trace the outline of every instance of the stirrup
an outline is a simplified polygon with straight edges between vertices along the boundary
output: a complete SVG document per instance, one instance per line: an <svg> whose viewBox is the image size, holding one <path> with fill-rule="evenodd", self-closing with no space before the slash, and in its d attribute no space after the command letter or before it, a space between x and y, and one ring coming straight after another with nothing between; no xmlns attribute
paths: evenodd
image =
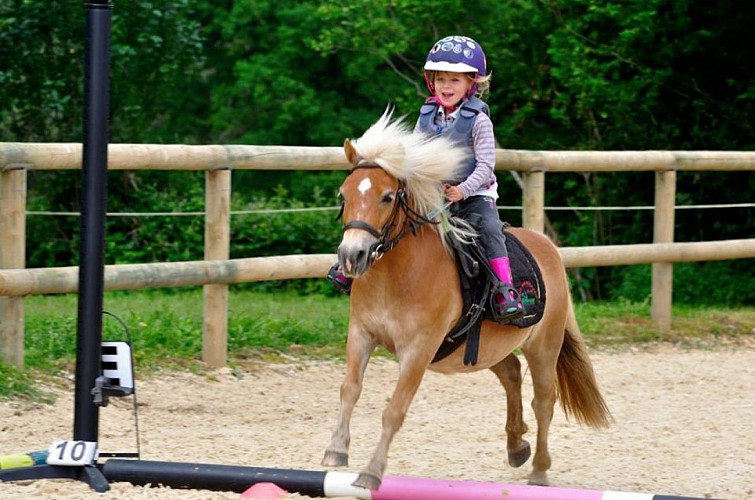
<svg viewBox="0 0 755 500"><path fill-rule="evenodd" d="M491 299L492 312L495 320L502 323L522 317L525 313L519 292L515 288L501 282L494 290ZM505 300L499 302L499 296L502 296Z"/></svg>
<svg viewBox="0 0 755 500"><path fill-rule="evenodd" d="M350 295L352 282L353 280L345 276L342 272L339 264L335 263L329 270L327 274L326 279L330 281L336 290L346 295Z"/></svg>

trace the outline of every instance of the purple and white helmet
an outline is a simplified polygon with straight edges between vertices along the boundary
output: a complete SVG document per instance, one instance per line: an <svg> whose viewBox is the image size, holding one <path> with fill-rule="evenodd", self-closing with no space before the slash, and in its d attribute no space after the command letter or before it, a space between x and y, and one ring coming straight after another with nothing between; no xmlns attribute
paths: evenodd
<svg viewBox="0 0 755 500"><path fill-rule="evenodd" d="M440 71L464 73L472 73L474 77L486 76L486 57L480 44L468 36L451 35L437 41L429 52L424 66L426 82L429 90L434 93L433 85L427 74L427 71Z"/></svg>
<svg viewBox="0 0 755 500"><path fill-rule="evenodd" d="M486 73L486 58L481 46L470 37L453 35L443 38L435 43L428 55L424 67L425 70L434 71L441 71L471 73L475 73L475 76L484 76Z"/></svg>

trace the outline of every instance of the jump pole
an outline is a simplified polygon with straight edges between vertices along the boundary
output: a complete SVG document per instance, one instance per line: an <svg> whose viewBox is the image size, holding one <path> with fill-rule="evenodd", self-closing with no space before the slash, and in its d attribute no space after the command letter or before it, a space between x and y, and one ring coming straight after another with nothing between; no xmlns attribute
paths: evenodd
<svg viewBox="0 0 755 500"><path fill-rule="evenodd" d="M0 471L0 482L9 481L64 478L85 481L96 492L105 492L110 488L96 464L99 415L99 408L94 396L98 378L101 374L101 357L104 269L105 197L109 128L109 73L112 6L109 0L88 0L86 4L85 62L83 125L82 200L78 309L73 440L53 443L53 448L58 445L56 459L46 458L46 463L38 464L36 460L14 460L12 464L32 465Z"/></svg>
<svg viewBox="0 0 755 500"><path fill-rule="evenodd" d="M256 483L272 483L289 492L321 498L350 496L366 500L603 500L704 500L699 497L691 497L625 492L577 489L468 481L397 476L384 476L380 490L374 491L352 486L357 477L358 473L283 469L137 460L110 459L99 467L109 482L129 482L135 485L159 485L181 489L205 489L221 491L243 492Z"/></svg>

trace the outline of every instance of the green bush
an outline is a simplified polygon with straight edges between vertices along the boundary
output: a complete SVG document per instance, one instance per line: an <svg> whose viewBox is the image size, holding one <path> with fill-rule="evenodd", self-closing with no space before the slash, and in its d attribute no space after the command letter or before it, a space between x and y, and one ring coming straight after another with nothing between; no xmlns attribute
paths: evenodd
<svg viewBox="0 0 755 500"><path fill-rule="evenodd" d="M751 277L753 273L752 260L738 259L740 260L704 262L690 262L673 264L673 303L694 306L706 306L715 305L731 307L755 305L755 284ZM651 298L652 276L651 265L621 267L621 280L608 299L613 300L625 299L634 302L648 302Z"/></svg>
<svg viewBox="0 0 755 500"><path fill-rule="evenodd" d="M291 197L286 189L279 186L272 197L267 199L258 198L236 209L263 212L236 216L232 219L231 250L231 258L244 258L266 256L312 254L335 254L341 233L341 224L335 220L338 212L335 208L335 201L333 197L325 196L316 189L311 196L312 202L307 204ZM309 293L323 293L330 295L334 292L328 282L324 280L298 280L262 282L246 285L249 289L260 290L289 289ZM321 210L307 211L307 206L323 207L332 206L334 210Z"/></svg>

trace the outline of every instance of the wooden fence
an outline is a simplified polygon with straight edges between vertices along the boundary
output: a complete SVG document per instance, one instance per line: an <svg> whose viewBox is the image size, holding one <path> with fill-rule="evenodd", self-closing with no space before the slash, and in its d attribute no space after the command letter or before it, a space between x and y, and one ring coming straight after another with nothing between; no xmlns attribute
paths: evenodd
<svg viewBox="0 0 755 500"><path fill-rule="evenodd" d="M206 172L205 261L105 266L105 290L118 290L196 285L204 285L203 358L209 367L220 367L226 363L228 284L255 281L323 277L336 255L305 255L264 258L230 259L230 199L232 170L247 169L284 170L345 170L349 167L340 148L328 147L147 145L111 144L109 148L108 168L112 170L201 170ZM708 171L755 170L755 153L702 151L554 152L498 149L496 153L496 169L523 172L523 226L544 231L545 176L547 172L655 171L654 243L649 244L569 248L560 249L567 267L615 266L652 263L652 319L660 329L669 329L671 322L673 262L755 258L755 239L682 243L674 243L674 221L677 171ZM29 170L81 169L81 144L0 143L0 359L17 366L23 366L24 296L32 294L70 293L78 290L78 267L25 269L26 176Z"/></svg>

